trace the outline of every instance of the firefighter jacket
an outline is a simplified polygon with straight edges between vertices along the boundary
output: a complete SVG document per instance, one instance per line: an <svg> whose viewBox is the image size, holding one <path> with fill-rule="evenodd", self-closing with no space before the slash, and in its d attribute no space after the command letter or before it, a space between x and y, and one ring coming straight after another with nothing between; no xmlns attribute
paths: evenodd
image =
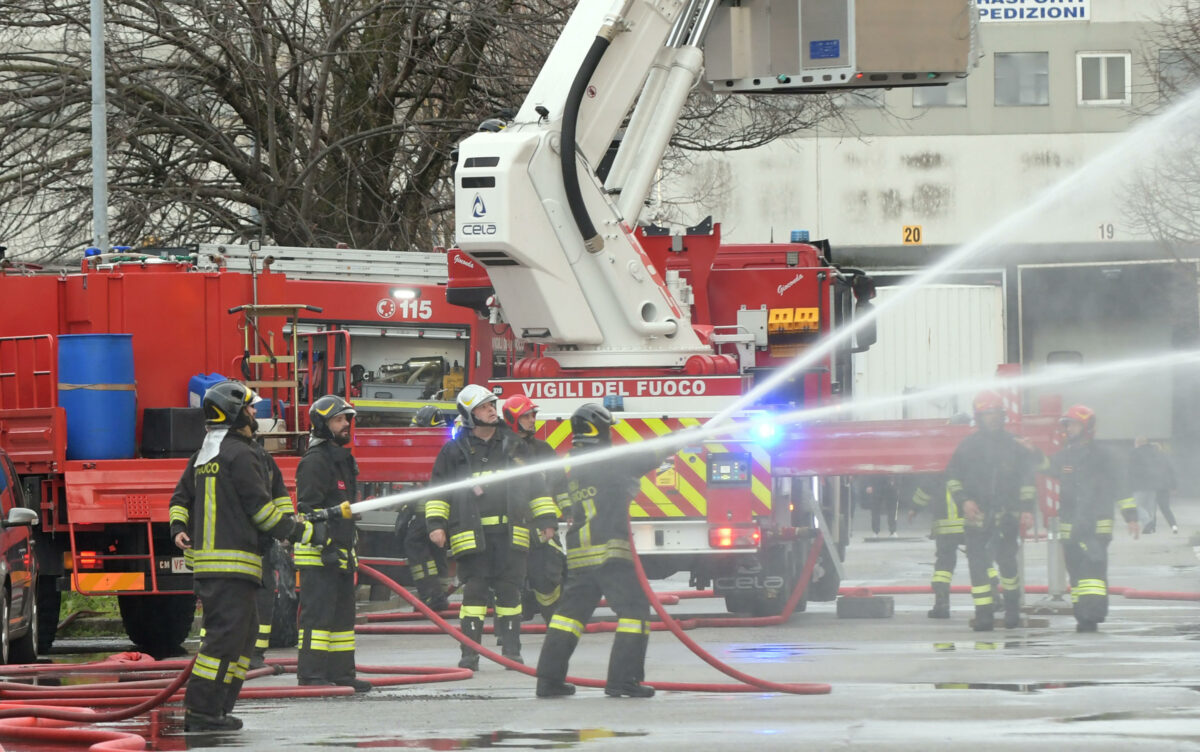
<svg viewBox="0 0 1200 752"><path fill-rule="evenodd" d="M358 466L349 449L328 440L314 439L297 467L297 508L303 515L319 509L336 507L345 502L355 503ZM328 566L343 570L354 570L357 565L355 549L357 532L354 520L335 518L327 522L327 537L325 541L315 541L307 545L298 545L293 549L296 567L315 567Z"/></svg>
<svg viewBox="0 0 1200 752"><path fill-rule="evenodd" d="M1123 470L1112 452L1092 441L1081 441L1068 444L1050 459L1048 472L1059 480L1059 508L1060 532L1066 540L1087 540L1099 535L1112 535L1114 506L1119 506L1126 522L1137 521L1137 507L1127 489Z"/></svg>
<svg viewBox="0 0 1200 752"><path fill-rule="evenodd" d="M651 451L640 454L569 467L567 473L569 498L563 512L573 520L567 534L567 565L569 570L600 566L611 559L633 560L629 539L629 507L638 492L641 477L659 465L661 458Z"/></svg>
<svg viewBox="0 0 1200 752"><path fill-rule="evenodd" d="M1173 469L1169 459L1163 451L1155 445L1148 443L1133 449L1129 457L1128 474L1129 488L1134 491L1153 491L1175 488L1175 478Z"/></svg>
<svg viewBox="0 0 1200 752"><path fill-rule="evenodd" d="M291 497L286 488L281 470L275 460L258 441L251 441L250 446L254 449L262 464L268 481L272 500L281 515L289 519L294 518L295 510ZM260 549L266 557L273 549L273 538L265 533L260 536Z"/></svg>
<svg viewBox="0 0 1200 752"><path fill-rule="evenodd" d="M1003 430L993 431L979 430L964 438L952 456L946 470L946 489L960 511L966 501L973 500L988 517L1005 512L1033 512L1035 507L1036 493L1033 476L1042 454L1021 445L1015 436Z"/></svg>
<svg viewBox="0 0 1200 752"><path fill-rule="evenodd" d="M192 456L176 487L169 506L170 533L172 537L187 531L193 544L185 553L196 578L235 577L262 583L263 562L260 535L264 533L276 538L298 541L311 534L311 527L284 515L281 508L287 496L281 484L275 485L267 465L275 463L253 440L230 430L221 441L216 455L197 466L197 453Z"/></svg>
<svg viewBox="0 0 1200 752"><path fill-rule="evenodd" d="M930 509L933 519L933 527L932 531L934 535L945 535L962 534L964 530L964 521L952 494L947 492L945 477L939 474L923 476L914 491L912 498L913 505L920 509Z"/></svg>
<svg viewBox="0 0 1200 752"><path fill-rule="evenodd" d="M557 460L559 456L547 442L530 436L514 436L514 444L513 459L516 464L535 464ZM530 481L535 491L539 489L538 482L545 494L552 497L560 509L568 500L566 473L561 467L541 472L540 478L536 477Z"/></svg>
<svg viewBox="0 0 1200 752"><path fill-rule="evenodd" d="M459 489L425 499L426 522L429 531L443 530L447 532L451 555L457 557L478 553L486 547L485 532L510 531L509 542L513 548L524 551L530 547L530 527L547 528L556 526L558 510L552 498L534 491L540 483L525 476L507 481ZM516 437L510 432L498 428L486 442L467 429L445 444L435 460L431 480L431 487L472 477L481 477L513 467Z"/></svg>

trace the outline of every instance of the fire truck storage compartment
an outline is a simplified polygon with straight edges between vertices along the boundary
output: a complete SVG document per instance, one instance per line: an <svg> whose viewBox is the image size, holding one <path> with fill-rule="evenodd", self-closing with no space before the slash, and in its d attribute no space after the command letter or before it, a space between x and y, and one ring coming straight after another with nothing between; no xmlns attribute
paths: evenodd
<svg viewBox="0 0 1200 752"><path fill-rule="evenodd" d="M146 408L143 412L143 428L141 450L143 457L187 457L200 448L205 434L203 409L197 407L181 408L176 406L165 408Z"/></svg>
<svg viewBox="0 0 1200 752"><path fill-rule="evenodd" d="M60 336L58 344L59 402L67 413L67 460L128 459L135 456L136 404L132 334L80 334Z"/></svg>

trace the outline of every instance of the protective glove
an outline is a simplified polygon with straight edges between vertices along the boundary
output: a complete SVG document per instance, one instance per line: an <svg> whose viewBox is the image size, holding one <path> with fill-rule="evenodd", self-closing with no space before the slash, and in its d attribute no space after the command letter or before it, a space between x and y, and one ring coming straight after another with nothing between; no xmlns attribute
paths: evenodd
<svg viewBox="0 0 1200 752"><path fill-rule="evenodd" d="M333 541L327 541L322 549L321 556L322 564L328 567L341 568L344 559L342 551Z"/></svg>

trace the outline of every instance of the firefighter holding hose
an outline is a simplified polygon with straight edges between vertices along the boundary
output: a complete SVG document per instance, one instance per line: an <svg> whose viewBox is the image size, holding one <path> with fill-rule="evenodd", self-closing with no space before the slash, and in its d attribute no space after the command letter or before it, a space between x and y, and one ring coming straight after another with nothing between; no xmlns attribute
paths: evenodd
<svg viewBox="0 0 1200 752"><path fill-rule="evenodd" d="M619 618L610 658L605 693L614 697L648 698L654 695L654 688L642 684L649 633L649 604L636 575L629 537L629 504L636 494L640 477L660 464L660 457L653 451L607 461L573 466L568 469L568 497L563 515L573 519L567 534L567 582L558 609L550 620L537 668L537 697L548 698L575 694L575 686L566 682L569 660L590 618L603 596ZM610 446L614 416L603 406L588 402L577 409L571 417L574 456Z"/></svg>

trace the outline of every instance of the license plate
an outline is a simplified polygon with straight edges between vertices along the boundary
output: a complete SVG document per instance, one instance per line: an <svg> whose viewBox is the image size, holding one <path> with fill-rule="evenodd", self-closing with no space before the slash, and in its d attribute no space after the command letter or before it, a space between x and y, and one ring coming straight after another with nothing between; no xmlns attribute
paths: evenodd
<svg viewBox="0 0 1200 752"><path fill-rule="evenodd" d="M187 574L192 571L187 567L185 557L180 556L178 557L171 557L170 564L170 570L172 574Z"/></svg>

